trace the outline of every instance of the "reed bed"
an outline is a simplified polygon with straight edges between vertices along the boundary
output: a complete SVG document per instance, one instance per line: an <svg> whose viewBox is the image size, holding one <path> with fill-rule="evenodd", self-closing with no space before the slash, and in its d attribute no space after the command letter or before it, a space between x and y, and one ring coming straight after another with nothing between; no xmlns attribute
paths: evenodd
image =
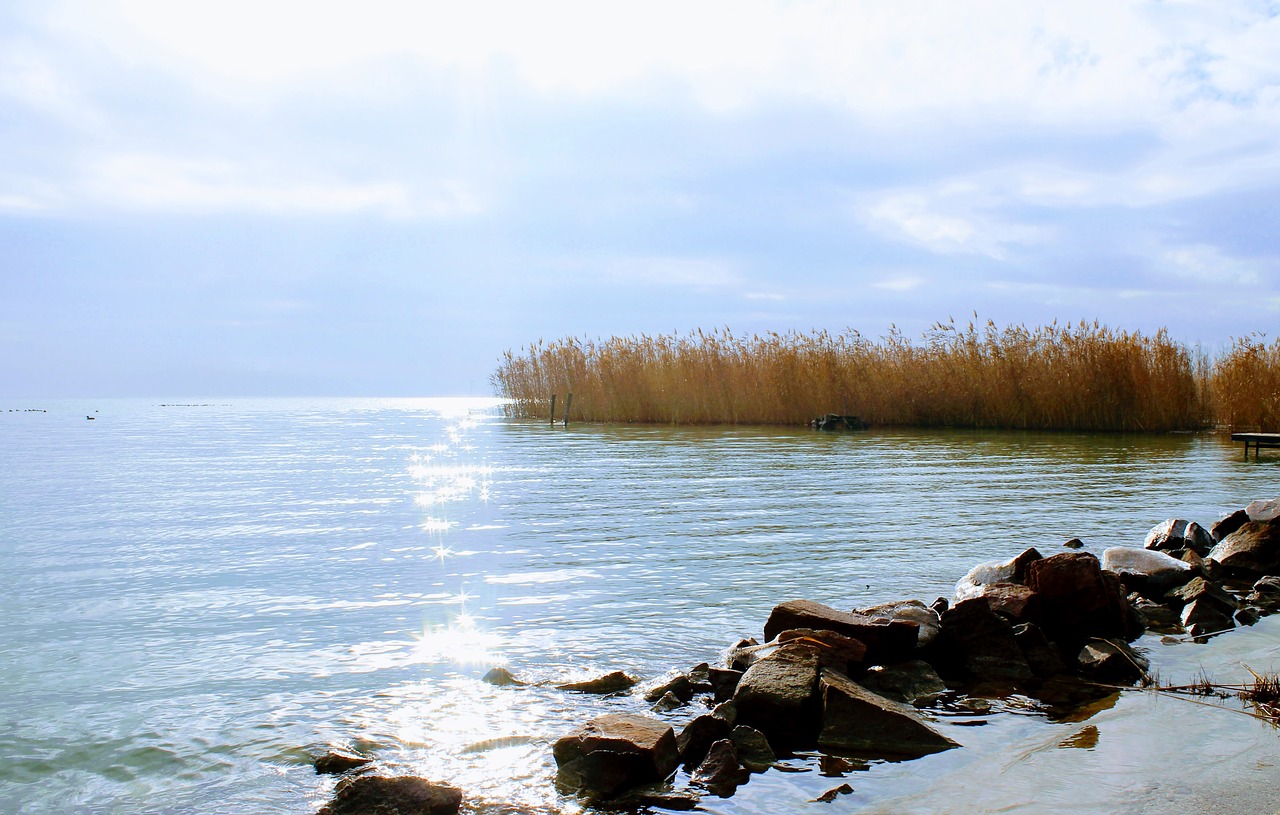
<svg viewBox="0 0 1280 815"><path fill-rule="evenodd" d="M1233 346L1214 364L1211 382L1217 422L1232 429L1271 432L1280 431L1280 338L1267 345L1260 336L1255 335L1236 340Z"/></svg>
<svg viewBox="0 0 1280 815"><path fill-rule="evenodd" d="M737 336L727 328L707 332L594 340L573 338L535 343L519 353L506 352L491 379L497 394L508 399L512 415L547 419L550 395L573 393L572 421L690 424L802 424L826 413L853 414L875 425L1099 431L1169 431L1201 428L1215 421L1214 393L1237 401L1234 416L1268 425L1280 407L1280 389L1273 386L1270 413L1247 399L1259 381L1280 382L1280 343L1269 347L1250 341L1239 342L1212 367L1161 330L1153 335L1111 329L1095 322L1035 327L958 326L952 321L936 324L917 342L895 329L875 342L852 330Z"/></svg>

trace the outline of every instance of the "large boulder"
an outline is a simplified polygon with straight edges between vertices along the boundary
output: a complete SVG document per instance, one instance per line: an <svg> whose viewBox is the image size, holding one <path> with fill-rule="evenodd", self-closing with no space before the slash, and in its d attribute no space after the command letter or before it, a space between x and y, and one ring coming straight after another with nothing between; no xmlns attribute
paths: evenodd
<svg viewBox="0 0 1280 815"><path fill-rule="evenodd" d="M1207 559L1219 563L1231 573L1256 575L1269 574L1280 574L1280 521L1250 521L1222 540L1207 554Z"/></svg>
<svg viewBox="0 0 1280 815"><path fill-rule="evenodd" d="M917 646L923 649L929 645L940 629L939 612L917 600L907 600L890 602L867 608L855 610L856 614L861 614L874 619L899 620L914 622L918 625Z"/></svg>
<svg viewBox="0 0 1280 815"><path fill-rule="evenodd" d="M1163 551L1130 547L1111 547L1103 551L1101 569L1117 574L1127 590L1140 592L1143 596L1158 598L1171 588L1189 581L1196 575L1189 563L1171 556Z"/></svg>
<svg viewBox="0 0 1280 815"><path fill-rule="evenodd" d="M1190 549L1203 557L1213 546L1215 541L1211 533L1197 523L1183 519L1169 519L1151 529L1144 542L1144 548L1152 550L1171 551Z"/></svg>
<svg viewBox="0 0 1280 815"><path fill-rule="evenodd" d="M1038 595L1027 586L1015 583L993 583L980 586L976 596L985 600L992 611L1008 619L1015 624L1027 622L1039 623L1042 615Z"/></svg>
<svg viewBox="0 0 1280 815"><path fill-rule="evenodd" d="M1280 519L1280 498L1256 500L1247 505L1245 511L1251 521L1264 522Z"/></svg>
<svg viewBox="0 0 1280 815"><path fill-rule="evenodd" d="M974 566L957 584L953 599L958 602L978 595L984 585L996 583L1015 583L1024 584L1029 565L1043 557L1035 548L1029 548L1009 561L993 561Z"/></svg>
<svg viewBox="0 0 1280 815"><path fill-rule="evenodd" d="M357 775L344 778L336 785L333 797L316 815L429 815L456 815L459 811L462 798L461 791L450 786L437 784L418 777L388 777L373 775Z"/></svg>
<svg viewBox="0 0 1280 815"><path fill-rule="evenodd" d="M873 693L837 671L823 669L820 681L823 707L822 728L819 738L819 747L825 751L880 758L911 759L957 747L957 743L933 729L915 709Z"/></svg>
<svg viewBox="0 0 1280 815"><path fill-rule="evenodd" d="M1015 638L1012 623L992 610L984 597L972 597L955 604L941 615L941 630L930 652L935 664L944 675L959 676L972 681L1004 680L1017 682L1031 680L1033 673L1021 648Z"/></svg>
<svg viewBox="0 0 1280 815"><path fill-rule="evenodd" d="M910 659L917 644L919 626L915 622L898 619L891 620L872 618L865 615L841 611L814 601L794 600L782 603L774 608L765 624L764 633L766 639L771 641L784 631L795 629L829 630L860 641L867 646L866 660L868 664L883 664Z"/></svg>
<svg viewBox="0 0 1280 815"><path fill-rule="evenodd" d="M799 641L779 647L771 654L752 665L744 674L738 684L733 697L739 721L763 732L775 747L790 748L811 744L817 733L820 716L820 704L817 691L820 657L816 647Z"/></svg>
<svg viewBox="0 0 1280 815"><path fill-rule="evenodd" d="M606 714L590 721L575 732L559 739L554 743L553 752L558 768L557 783L563 790L608 798L637 785L666 779L678 766L678 750L674 731L668 724L648 717L630 714Z"/></svg>
<svg viewBox="0 0 1280 815"><path fill-rule="evenodd" d="M1223 517L1213 524L1210 531L1216 543L1220 541L1230 534L1238 529L1250 520L1249 513L1242 509Z"/></svg>
<svg viewBox="0 0 1280 815"><path fill-rule="evenodd" d="M1071 552L1059 554L1032 562L1028 568L1027 583L1040 597L1045 633L1062 648L1075 649L1091 638L1118 638L1131 641L1141 634L1141 624L1128 604L1117 576L1109 572L1102 572L1098 559L1089 552Z"/></svg>

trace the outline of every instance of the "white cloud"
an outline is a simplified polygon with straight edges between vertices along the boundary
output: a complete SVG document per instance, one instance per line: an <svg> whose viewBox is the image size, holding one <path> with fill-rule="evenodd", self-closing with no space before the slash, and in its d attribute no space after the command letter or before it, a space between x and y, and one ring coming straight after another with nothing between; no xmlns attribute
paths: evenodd
<svg viewBox="0 0 1280 815"><path fill-rule="evenodd" d="M1160 267L1180 277L1204 283L1249 286L1259 283L1261 278L1257 267L1252 263L1228 256L1216 247L1204 243L1170 248L1160 258Z"/></svg>
<svg viewBox="0 0 1280 815"><path fill-rule="evenodd" d="M983 255L996 259L1004 259L1009 248L1016 244L1029 244L1043 239L1044 231L1040 228L1010 222L991 213L993 205L1007 202L995 191L968 182L960 183L949 181L934 187L912 190L892 190L867 196L857 214L868 227L892 239L917 244L934 252L947 254L958 253Z"/></svg>

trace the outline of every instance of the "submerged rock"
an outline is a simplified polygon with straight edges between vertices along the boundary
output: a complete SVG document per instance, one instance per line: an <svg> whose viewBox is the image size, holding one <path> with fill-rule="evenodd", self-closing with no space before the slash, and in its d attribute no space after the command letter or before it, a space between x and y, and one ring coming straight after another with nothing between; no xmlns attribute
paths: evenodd
<svg viewBox="0 0 1280 815"><path fill-rule="evenodd" d="M520 686L526 684L514 677L507 668L500 666L496 666L488 671L482 676L481 681L498 687L515 686Z"/></svg>
<svg viewBox="0 0 1280 815"><path fill-rule="evenodd" d="M820 748L826 751L882 758L910 759L953 748L960 745L933 729L915 709L878 695L859 685L837 671L823 669L820 680L822 699L822 728L818 742Z"/></svg>
<svg viewBox="0 0 1280 815"><path fill-rule="evenodd" d="M665 723L648 717L629 714L607 714L592 720L573 733L556 741L552 751L558 767L557 782L563 791L610 798L627 789L649 782L663 780L673 773L678 764L678 752L674 730Z"/></svg>
<svg viewBox="0 0 1280 815"><path fill-rule="evenodd" d="M344 750L332 749L314 758L313 763L314 770L318 774L341 774L357 768L371 765L374 759Z"/></svg>
<svg viewBox="0 0 1280 815"><path fill-rule="evenodd" d="M562 684L554 686L559 690L604 695L623 692L628 690L636 684L638 680L621 671L615 671L605 675L585 681Z"/></svg>
<svg viewBox="0 0 1280 815"><path fill-rule="evenodd" d="M370 775L363 775L345 778L336 785L334 796L316 815L435 815L456 815L461 808L462 792L450 786L437 784L418 777L386 777Z"/></svg>

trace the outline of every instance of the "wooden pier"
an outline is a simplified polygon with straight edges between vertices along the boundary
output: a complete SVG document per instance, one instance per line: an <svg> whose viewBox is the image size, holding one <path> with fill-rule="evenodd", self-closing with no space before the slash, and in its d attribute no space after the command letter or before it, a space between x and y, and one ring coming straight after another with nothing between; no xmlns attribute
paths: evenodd
<svg viewBox="0 0 1280 815"><path fill-rule="evenodd" d="M1260 448L1280 448L1280 433L1233 433L1231 437L1232 441L1245 441L1245 460L1247 461L1250 446L1254 448L1255 462L1259 457Z"/></svg>

